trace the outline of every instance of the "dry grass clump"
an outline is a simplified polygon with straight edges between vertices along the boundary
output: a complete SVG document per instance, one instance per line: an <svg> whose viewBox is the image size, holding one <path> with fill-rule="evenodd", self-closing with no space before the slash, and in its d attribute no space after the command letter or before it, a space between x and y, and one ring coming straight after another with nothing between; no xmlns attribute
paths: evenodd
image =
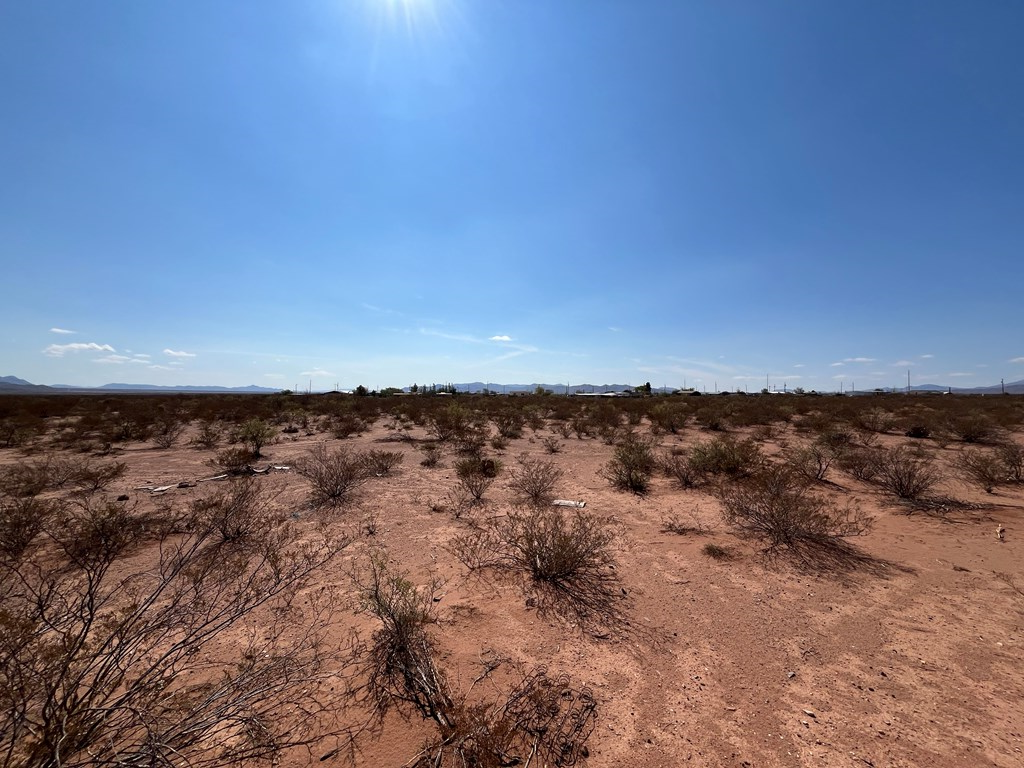
<svg viewBox="0 0 1024 768"><path fill-rule="evenodd" d="M728 548L712 543L706 543L702 549L702 553L706 556L719 561L732 559L732 553Z"/></svg>
<svg viewBox="0 0 1024 768"><path fill-rule="evenodd" d="M621 597L613 549L616 533L612 526L594 514L580 510L568 514L557 508L535 508L513 512L505 517L492 520L453 542L452 551L471 570L488 569L526 578L535 589L538 606L572 618L582 624L594 619L610 622L619 618L613 602Z"/></svg>
<svg viewBox="0 0 1024 768"><path fill-rule="evenodd" d="M420 589L403 573L392 567L381 552L372 556L368 568L356 578L361 609L381 621L364 653L366 670L365 694L376 718L381 719L394 707L411 711L434 723L438 734L405 765L423 767L449 764L493 768L532 764L535 758L551 766L569 766L588 753L585 744L594 727L597 705L591 690L574 686L567 677L551 678L543 667L519 675L519 680L493 702L475 704L453 690L447 674L437 662L437 650L427 628L436 621L432 601L438 585L435 580ZM502 662L497 660L487 666L481 678L488 677Z"/></svg>

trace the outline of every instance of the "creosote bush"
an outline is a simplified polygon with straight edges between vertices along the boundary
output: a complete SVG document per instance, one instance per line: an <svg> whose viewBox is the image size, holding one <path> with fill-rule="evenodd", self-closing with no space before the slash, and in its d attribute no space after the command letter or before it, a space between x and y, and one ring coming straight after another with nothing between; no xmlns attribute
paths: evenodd
<svg viewBox="0 0 1024 768"><path fill-rule="evenodd" d="M213 466L231 474L238 474L244 471L257 458L249 448L241 447L230 447L216 453L215 458L208 462Z"/></svg>
<svg viewBox="0 0 1024 768"><path fill-rule="evenodd" d="M240 494L218 495L201 509L144 516L131 506L89 495L59 502L28 499L0 503L3 542L0 567L0 766L189 765L199 768L278 761L289 747L313 745L335 729L334 714L318 702L329 701L327 668L334 664L321 636L330 602L320 606L314 592L307 591L313 575L345 546L345 541L316 540L279 526L271 534L260 526L241 548L225 531L247 530L253 511L239 504ZM251 634L242 630L257 611L260 615L260 632ZM148 557L134 557L145 547L152 548ZM282 717L282 713L302 711L301 717ZM295 597L301 590L306 598L301 607ZM261 505L251 494L245 500Z"/></svg>
<svg viewBox="0 0 1024 768"><path fill-rule="evenodd" d="M363 454L363 459L366 470L370 475L380 477L388 475L398 466L404 461L404 455L399 452L390 452L376 449L372 449Z"/></svg>
<svg viewBox="0 0 1024 768"><path fill-rule="evenodd" d="M808 480L824 481L830 467L836 456L836 450L819 439L809 444L792 449L786 452L786 461L793 470Z"/></svg>
<svg viewBox="0 0 1024 768"><path fill-rule="evenodd" d="M964 449L959 452L956 467L959 474L967 482L977 485L988 493L993 493L995 488L1008 482L1009 478L1006 466L997 453L981 450Z"/></svg>
<svg viewBox="0 0 1024 768"><path fill-rule="evenodd" d="M931 456L911 449L906 446L899 446L894 448L880 450L875 453L874 480L881 487L903 500L917 500L928 494L940 480L940 473Z"/></svg>
<svg viewBox="0 0 1024 768"><path fill-rule="evenodd" d="M423 457L420 462L423 467L433 468L439 466L442 455L442 450L437 444L428 444L423 447Z"/></svg>
<svg viewBox="0 0 1024 768"><path fill-rule="evenodd" d="M239 441L248 446L255 458L261 457L262 448L277 435L277 430L270 424L259 418L247 420L240 428L237 435Z"/></svg>
<svg viewBox="0 0 1024 768"><path fill-rule="evenodd" d="M1024 483L1024 448L1018 444L1011 441L1006 441L996 446L996 452L1000 459L1004 467L1007 478L1010 482L1017 483Z"/></svg>
<svg viewBox="0 0 1024 768"><path fill-rule="evenodd" d="M510 470L509 486L518 500L523 503L539 506L550 504L555 497L554 488L563 475L562 470L555 466L552 462L539 459L531 459L525 456L519 459L518 466Z"/></svg>
<svg viewBox="0 0 1024 768"><path fill-rule="evenodd" d="M854 506L836 507L833 502L811 491L808 482L787 467L771 466L753 475L744 481L730 486L721 495L726 521L742 531L765 541L769 552L782 548L799 549L808 545L835 545L841 538L863 534L870 528L870 519Z"/></svg>
<svg viewBox="0 0 1024 768"><path fill-rule="evenodd" d="M347 502L353 494L367 479L366 467L363 456L344 447L331 451L321 442L309 450L307 455L296 462L296 471L311 482L311 501L314 506L335 507Z"/></svg>
<svg viewBox="0 0 1024 768"><path fill-rule="evenodd" d="M642 495L648 493L652 473L658 464L653 451L655 443L653 439L643 437L630 433L615 450L613 457L602 470L602 474L616 489Z"/></svg>
<svg viewBox="0 0 1024 768"><path fill-rule="evenodd" d="M677 449L673 449L661 455L659 463L663 473L676 481L681 488L688 489L696 487L703 481L705 476L690 460L689 451Z"/></svg>
<svg viewBox="0 0 1024 768"><path fill-rule="evenodd" d="M703 475L724 475L734 479L744 477L757 471L762 465L764 460L759 445L752 439L738 441L728 436L724 436L696 444L690 449L689 462L693 470Z"/></svg>

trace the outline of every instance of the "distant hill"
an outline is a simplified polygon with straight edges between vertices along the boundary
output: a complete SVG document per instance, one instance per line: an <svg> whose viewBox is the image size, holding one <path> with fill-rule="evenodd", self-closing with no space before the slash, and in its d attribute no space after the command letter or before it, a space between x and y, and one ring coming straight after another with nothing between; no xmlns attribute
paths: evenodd
<svg viewBox="0 0 1024 768"><path fill-rule="evenodd" d="M16 393L28 394L52 392L52 388L42 385L36 385L23 379L13 376L4 376L0 378L0 393Z"/></svg>
<svg viewBox="0 0 1024 768"><path fill-rule="evenodd" d="M919 392L951 392L955 394L1000 394L1004 391L1008 394L1024 394L1024 380L1010 382L1003 385L995 385L984 387L965 388L944 386L931 384L915 385L911 387L912 391Z"/></svg>

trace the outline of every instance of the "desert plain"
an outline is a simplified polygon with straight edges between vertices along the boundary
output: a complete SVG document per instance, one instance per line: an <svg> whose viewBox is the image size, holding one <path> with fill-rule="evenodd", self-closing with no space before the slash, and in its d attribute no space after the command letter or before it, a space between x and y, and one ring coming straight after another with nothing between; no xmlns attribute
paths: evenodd
<svg viewBox="0 0 1024 768"><path fill-rule="evenodd" d="M751 766L1024 766L1024 486L1011 463L991 463L1024 447L1024 398L883 395L854 398L733 395L634 398L258 396L3 398L8 441L0 451L5 526L20 498L52 501L61 521L86 506L119 505L128 516L151 519L197 509L244 483L274 526L288 527L297 543L329 536L342 545L297 584L287 611L269 600L189 650L161 684L166 695L228 675L264 621L279 627L273 641L282 647L313 631L324 660L280 688L281 709L268 731L308 727L311 738L272 757L279 765L424 765ZM397 683L368 693L365 686L382 618L367 608L367 580L375 567L387 578L398 576L418 603L440 696L458 719L476 705L481 728L500 720L511 691L541 673L571 719L506 738L486 759L472 754L486 739L445 732ZM773 467L784 467L798 492L821 503L812 509L855 513L857 535L824 535L773 542L736 516L736 492ZM539 510L570 523L584 515L600 551L583 581L544 579L494 548L512 515L528 521ZM41 705L16 688L18 652L6 633L3 765L58 764L29 758L37 730L11 719L40 717ZM386 452L388 466L364 472L338 499L317 501L308 468L317 449L328 459ZM61 572L60 536L43 527L21 553L5 555L2 611L25 611L18 563L33 559ZM186 526L141 537L103 575L109 585L160 569L162 551L193 531ZM877 457L894 450L934 471L927 488L904 499L850 456ZM11 478L60 461L124 467L96 489L44 480L27 492ZM174 765L227 763L240 733L236 722L156 764ZM109 764L132 753L134 726L108 734L100 721L98 745L65 756L63 765ZM617 487L613 462L630 443L652 458L642 488ZM744 446L740 468L678 467L713 445ZM514 486L524 467L543 468L556 480L534 505ZM245 448L240 429L254 419L270 428L260 451L241 464L225 453ZM478 500L463 481L472 462L487 463ZM544 740L556 731L572 743L553 745ZM37 624L36 640L61 627ZM127 592L103 610L122 611Z"/></svg>

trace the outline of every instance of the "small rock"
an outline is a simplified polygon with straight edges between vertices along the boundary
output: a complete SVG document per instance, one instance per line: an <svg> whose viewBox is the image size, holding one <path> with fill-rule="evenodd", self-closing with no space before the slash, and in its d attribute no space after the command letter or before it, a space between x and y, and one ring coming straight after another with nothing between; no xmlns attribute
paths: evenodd
<svg viewBox="0 0 1024 768"><path fill-rule="evenodd" d="M796 675L795 671L789 671L787 674L787 678L790 679L794 678Z"/></svg>
<svg viewBox="0 0 1024 768"><path fill-rule="evenodd" d="M816 714L812 711L804 708L803 713L806 715L812 718L816 719Z"/></svg>

